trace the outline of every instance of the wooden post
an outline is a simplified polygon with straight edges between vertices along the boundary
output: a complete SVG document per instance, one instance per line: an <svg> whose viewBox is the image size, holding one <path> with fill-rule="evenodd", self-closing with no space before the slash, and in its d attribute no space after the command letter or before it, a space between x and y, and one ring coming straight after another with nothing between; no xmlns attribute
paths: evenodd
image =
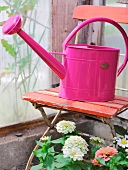
<svg viewBox="0 0 128 170"><path fill-rule="evenodd" d="M102 23L95 22L97 23L93 23L88 25L80 31L79 40L78 38L78 43L84 44L88 43L87 44L97 45L101 45L103 36L102 37L103 33L103 30L104 24ZM83 5L83 3L87 5L96 5L100 6L101 5L105 5L106 0L98 0L100 1L94 0L88 0L90 1L86 0L88 1L84 0L79 0L79 4Z"/></svg>
<svg viewBox="0 0 128 170"><path fill-rule="evenodd" d="M51 51L58 52L62 52L62 44L63 42L71 31L74 29L77 24L77 23L72 17L73 11L76 6L77 6L78 0L51 0L51 34ZM59 79L52 71L52 78L51 82L53 87L54 87L59 83ZM61 62L62 56L56 56L58 55L54 56Z"/></svg>
<svg viewBox="0 0 128 170"><path fill-rule="evenodd" d="M87 43L89 44L96 45L100 45L102 44L103 32L104 25L103 22L98 22L90 24L88 35L87 39ZM96 5L98 6L105 5L105 2L107 1L103 0L98 0L100 1L95 0L91 0L91 5Z"/></svg>
<svg viewBox="0 0 128 170"><path fill-rule="evenodd" d="M90 0L78 0L78 5L89 5L90 4Z"/></svg>
<svg viewBox="0 0 128 170"><path fill-rule="evenodd" d="M75 43L81 43L79 44L87 43L87 38L89 26L87 26L84 28L80 31L79 30L79 34L77 34L78 36L78 38ZM90 1L92 0L78 0L78 5L90 5ZM81 21L80 20L80 22L81 22Z"/></svg>

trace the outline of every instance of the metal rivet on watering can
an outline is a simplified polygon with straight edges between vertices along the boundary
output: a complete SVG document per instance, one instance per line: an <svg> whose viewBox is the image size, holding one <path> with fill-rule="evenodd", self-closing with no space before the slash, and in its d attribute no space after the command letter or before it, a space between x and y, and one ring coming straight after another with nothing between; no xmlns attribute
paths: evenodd
<svg viewBox="0 0 128 170"><path fill-rule="evenodd" d="M103 63L99 66L103 69L108 69L110 65L107 63Z"/></svg>

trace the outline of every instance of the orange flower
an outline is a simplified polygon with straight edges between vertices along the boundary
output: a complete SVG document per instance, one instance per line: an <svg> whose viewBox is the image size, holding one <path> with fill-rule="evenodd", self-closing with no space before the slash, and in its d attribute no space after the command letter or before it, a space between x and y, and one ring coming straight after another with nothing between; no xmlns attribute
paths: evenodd
<svg viewBox="0 0 128 170"><path fill-rule="evenodd" d="M112 156L113 156L118 152L117 149L116 149L112 147L107 146L107 147L100 148L100 149L96 151L95 156L95 158L101 158L105 160L105 161L109 161Z"/></svg>
<svg viewBox="0 0 128 170"><path fill-rule="evenodd" d="M98 159L97 161L95 157L93 160L90 161L94 164L93 165L101 167L102 166L104 165L99 164Z"/></svg>

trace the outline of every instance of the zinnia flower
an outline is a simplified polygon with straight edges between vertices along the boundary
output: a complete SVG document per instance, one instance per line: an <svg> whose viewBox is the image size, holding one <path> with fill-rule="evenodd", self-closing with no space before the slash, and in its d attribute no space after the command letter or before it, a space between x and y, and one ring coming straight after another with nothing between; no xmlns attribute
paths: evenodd
<svg viewBox="0 0 128 170"><path fill-rule="evenodd" d="M107 146L108 147L103 147L96 151L95 156L95 158L101 158L105 160L106 161L110 160L110 158L116 154L118 152L116 148L111 147Z"/></svg>
<svg viewBox="0 0 128 170"><path fill-rule="evenodd" d="M82 151L78 148L73 148L75 147L71 148L68 148L63 150L64 157L69 157L73 159L74 161L79 160L83 160L83 156L84 156L83 152L80 152Z"/></svg>
<svg viewBox="0 0 128 170"><path fill-rule="evenodd" d="M95 157L91 162L93 163L93 165L101 167L102 166L104 165L99 164L98 159L97 161Z"/></svg>
<svg viewBox="0 0 128 170"><path fill-rule="evenodd" d="M76 128L75 123L71 121L67 121L63 120L59 122L56 124L56 126L57 132L65 134L72 133Z"/></svg>
<svg viewBox="0 0 128 170"><path fill-rule="evenodd" d="M105 143L104 139L103 139L99 137L94 137L96 136L90 138L90 143L95 146L99 148L100 147Z"/></svg>
<svg viewBox="0 0 128 170"><path fill-rule="evenodd" d="M80 136L72 136L70 137L65 141L65 145L64 145L62 150L63 150L64 157L68 157L69 155L69 157L74 159L75 160L82 160L85 153L86 155L88 150L88 145L86 141Z"/></svg>
<svg viewBox="0 0 128 170"><path fill-rule="evenodd" d="M123 148L127 148L128 146L128 137L127 139L128 135L125 135L123 138L119 138L115 141L117 141L117 145Z"/></svg>

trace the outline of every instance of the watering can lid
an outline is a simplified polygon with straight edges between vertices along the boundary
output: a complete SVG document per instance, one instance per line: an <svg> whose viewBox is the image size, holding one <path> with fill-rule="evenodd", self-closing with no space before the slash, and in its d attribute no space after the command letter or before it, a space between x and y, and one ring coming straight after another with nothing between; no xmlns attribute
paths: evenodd
<svg viewBox="0 0 128 170"><path fill-rule="evenodd" d="M115 50L113 51L120 51L120 49L119 48L115 48L104 46L88 45L86 44L67 44L67 47L81 49L89 50L90 49L94 50L98 50L102 51L101 50L111 51Z"/></svg>
<svg viewBox="0 0 128 170"><path fill-rule="evenodd" d="M3 27L2 32L3 30L3 34L9 34L14 28L18 23L20 19L20 15L19 14L15 14L8 20L7 20ZM11 23L11 24L10 25L10 23Z"/></svg>

